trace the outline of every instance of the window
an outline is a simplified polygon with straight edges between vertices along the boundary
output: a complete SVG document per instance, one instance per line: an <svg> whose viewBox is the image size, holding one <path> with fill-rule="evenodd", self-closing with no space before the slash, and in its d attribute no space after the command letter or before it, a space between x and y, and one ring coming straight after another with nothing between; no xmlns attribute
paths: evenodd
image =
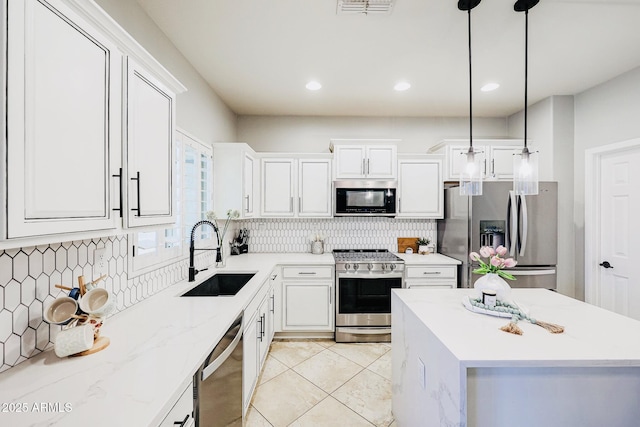
<svg viewBox="0 0 640 427"><path fill-rule="evenodd" d="M134 275L141 274L176 261L188 255L189 240L191 229L195 223L206 217L206 212L212 209L212 149L182 131L177 131L175 142L175 183L176 223L174 227L164 229L150 230L133 233L129 256L129 274ZM215 241L210 227L201 227L197 233L198 247L215 247Z"/></svg>

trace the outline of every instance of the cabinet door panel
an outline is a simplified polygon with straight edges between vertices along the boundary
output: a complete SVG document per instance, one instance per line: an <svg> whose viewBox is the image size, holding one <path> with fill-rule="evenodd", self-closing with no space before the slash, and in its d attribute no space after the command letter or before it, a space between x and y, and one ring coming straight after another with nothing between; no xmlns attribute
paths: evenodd
<svg viewBox="0 0 640 427"><path fill-rule="evenodd" d="M330 292L332 288L330 284L314 283L290 283L284 282L284 288L286 305L284 313L285 329L293 330L306 329L310 330L328 328L331 326Z"/></svg>
<svg viewBox="0 0 640 427"><path fill-rule="evenodd" d="M122 60L115 47L63 4L54 2L59 9L46 2L28 0L8 2L9 18L7 72L8 77L7 122L8 238L115 228L117 224L111 208L111 156L118 154L119 117L117 113L120 100L117 90L120 80L118 67Z"/></svg>
<svg viewBox="0 0 640 427"><path fill-rule="evenodd" d="M493 178L498 179L513 179L513 156L522 152L522 147L505 146L496 146L491 148L491 165L489 165L489 170L488 175Z"/></svg>
<svg viewBox="0 0 640 427"><path fill-rule="evenodd" d="M245 153L244 159L243 176L243 205L244 217L252 217L254 210L254 158Z"/></svg>
<svg viewBox="0 0 640 427"><path fill-rule="evenodd" d="M262 215L267 216L293 216L294 212L293 201L293 187L294 171L292 159L263 159L262 166Z"/></svg>
<svg viewBox="0 0 640 427"><path fill-rule="evenodd" d="M364 176L365 172L365 146L355 146L345 145L343 146L336 146L335 150L336 168L336 178L338 179L359 178Z"/></svg>
<svg viewBox="0 0 640 427"><path fill-rule="evenodd" d="M175 219L173 205L173 161L174 115L173 94L152 79L138 66L129 59L127 116L128 136L127 140L129 184L129 226L138 226L173 223Z"/></svg>
<svg viewBox="0 0 640 427"><path fill-rule="evenodd" d="M448 156L448 173L447 180L459 180L461 173L466 166L466 157L469 147L467 146L460 147L456 146L449 147ZM483 174L485 175L488 173L486 163L486 156L485 147L473 145L476 152L476 156L480 156L483 167Z"/></svg>
<svg viewBox="0 0 640 427"><path fill-rule="evenodd" d="M259 326L257 313L253 312L250 320L246 321L246 326L243 331L243 378L242 382L243 392L243 413L245 413L250 403L253 391L256 384L259 372L258 366L259 344L258 337L260 325Z"/></svg>
<svg viewBox="0 0 640 427"><path fill-rule="evenodd" d="M442 179L439 161L401 161L399 165L399 175L400 197L399 216L430 217L438 218L443 216L442 183Z"/></svg>
<svg viewBox="0 0 640 427"><path fill-rule="evenodd" d="M299 199L298 216L328 217L331 216L331 162L329 159L323 160L311 160L301 159L299 162L299 190L298 195Z"/></svg>
<svg viewBox="0 0 640 427"><path fill-rule="evenodd" d="M367 146L366 175L370 178L396 178L396 146Z"/></svg>

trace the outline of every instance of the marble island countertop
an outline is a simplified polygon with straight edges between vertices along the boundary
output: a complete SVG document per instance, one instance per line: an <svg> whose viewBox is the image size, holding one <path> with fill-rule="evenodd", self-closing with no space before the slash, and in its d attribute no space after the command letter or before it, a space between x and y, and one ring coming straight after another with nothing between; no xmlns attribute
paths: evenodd
<svg viewBox="0 0 640 427"><path fill-rule="evenodd" d="M51 425L134 426L158 425L190 382L194 374L230 324L249 303L276 265L334 265L334 258L329 254L251 254L229 257L225 268L209 270L200 274L195 282L180 282L137 304L107 319L101 333L112 341L105 350L83 357L58 359L51 348L0 375L0 425L27 426ZM234 297L179 297L207 277L219 272L251 272L256 274ZM44 403L44 411L36 411Z"/></svg>
<svg viewBox="0 0 640 427"><path fill-rule="evenodd" d="M544 289L512 289L512 298L522 306L526 306L533 318L565 326L565 333L553 334L541 327L522 320L517 323L524 335L515 335L499 330L511 319L472 312L463 307L462 299L474 292L470 289L400 290L392 291L392 398L393 412L398 425L431 427L444 426L474 426L507 427L515 425L526 427L606 426L625 427L637 424L640 414L637 395L640 387L640 322Z"/></svg>
<svg viewBox="0 0 640 427"><path fill-rule="evenodd" d="M395 290L396 295L402 302L448 349L465 366L587 366L640 366L640 341L631 337L640 337L640 322L554 292L542 289L512 289L512 298L528 310L531 316L540 320L564 326L564 333L553 334L538 326L521 319L517 324L525 333L521 336L507 333L498 329L508 323L510 319L471 312L462 306L462 298L473 293L473 289L455 289L451 290Z"/></svg>

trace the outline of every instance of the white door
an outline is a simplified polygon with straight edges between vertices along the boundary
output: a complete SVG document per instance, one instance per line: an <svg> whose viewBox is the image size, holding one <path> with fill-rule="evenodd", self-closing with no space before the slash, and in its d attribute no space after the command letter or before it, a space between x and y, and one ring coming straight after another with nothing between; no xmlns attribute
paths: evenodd
<svg viewBox="0 0 640 427"><path fill-rule="evenodd" d="M298 216L303 217L329 217L332 215L331 208L331 159L300 159L298 169Z"/></svg>
<svg viewBox="0 0 640 427"><path fill-rule="evenodd" d="M128 199L128 227L164 224L175 223L175 213L173 203L173 146L175 117L174 94L154 79L142 68L129 58L128 63L127 94L127 157L129 186Z"/></svg>
<svg viewBox="0 0 640 427"><path fill-rule="evenodd" d="M111 175L117 175L120 164L119 158L121 57L113 44L61 2L49 5L33 0L8 1L7 56L7 168L7 238L116 228L119 215L113 209L118 208L119 182Z"/></svg>
<svg viewBox="0 0 640 427"><path fill-rule="evenodd" d="M285 217L294 215L294 176L295 172L293 159L262 159L262 216L280 216Z"/></svg>
<svg viewBox="0 0 640 427"><path fill-rule="evenodd" d="M336 179L346 179L361 178L365 176L366 168L366 153L365 146L361 145L335 145L334 155L336 171Z"/></svg>
<svg viewBox="0 0 640 427"><path fill-rule="evenodd" d="M398 217L443 218L443 186L441 170L441 161L433 159L427 160L413 160L403 159L398 162L399 176L398 182L399 192L399 206Z"/></svg>
<svg viewBox="0 0 640 427"><path fill-rule="evenodd" d="M332 313L331 306L331 293L332 287L330 282L309 283L307 282L287 282L283 282L284 302L284 330L328 330L332 327L331 317Z"/></svg>
<svg viewBox="0 0 640 427"><path fill-rule="evenodd" d="M397 168L397 147L394 145L374 145L370 146L367 146L366 151L365 171L368 178L383 179L395 179L397 175L396 166Z"/></svg>
<svg viewBox="0 0 640 427"><path fill-rule="evenodd" d="M244 217L252 217L254 212L254 158L248 154L245 154L244 158L243 173L243 205Z"/></svg>
<svg viewBox="0 0 640 427"><path fill-rule="evenodd" d="M448 165L447 170L446 181L456 181L460 179L460 176L467 164L467 159L466 155L469 149L468 145L464 146L452 146L448 147L447 160ZM480 156L483 167L483 176L486 176L487 172L486 161L486 153L485 151L486 147L474 144L473 146L477 156Z"/></svg>
<svg viewBox="0 0 640 427"><path fill-rule="evenodd" d="M506 146L490 146L490 164L487 165L487 177L492 179L503 180L508 180L513 179L513 156L522 152L522 147Z"/></svg>
<svg viewBox="0 0 640 427"><path fill-rule="evenodd" d="M586 297L587 301L609 310L640 320L640 271L635 264L640 257L640 229L636 223L640 208L640 140L636 140L635 146L603 152L593 157L595 170L590 171L587 165L588 175L594 174L593 204L591 208L592 216L587 211L585 225L588 242L585 251L586 274L587 282ZM587 185L586 192L592 191Z"/></svg>

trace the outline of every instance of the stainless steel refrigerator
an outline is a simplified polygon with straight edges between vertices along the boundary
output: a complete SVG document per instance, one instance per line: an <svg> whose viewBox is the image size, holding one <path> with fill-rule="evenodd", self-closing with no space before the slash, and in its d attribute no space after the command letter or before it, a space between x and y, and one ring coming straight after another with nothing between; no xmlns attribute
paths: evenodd
<svg viewBox="0 0 640 427"><path fill-rule="evenodd" d="M516 277L516 281L508 281L511 287L530 287L556 289L557 239L557 182L539 182L539 195L529 196L514 195L512 182L483 182L483 196L459 196L459 187L445 188L445 218L438 221L438 252L461 261L458 272L458 287L472 287L478 276L471 272L478 266L472 264L468 256L471 251L478 251L482 245L496 247L502 244L509 250L509 256L518 261L517 266L507 271Z"/></svg>

